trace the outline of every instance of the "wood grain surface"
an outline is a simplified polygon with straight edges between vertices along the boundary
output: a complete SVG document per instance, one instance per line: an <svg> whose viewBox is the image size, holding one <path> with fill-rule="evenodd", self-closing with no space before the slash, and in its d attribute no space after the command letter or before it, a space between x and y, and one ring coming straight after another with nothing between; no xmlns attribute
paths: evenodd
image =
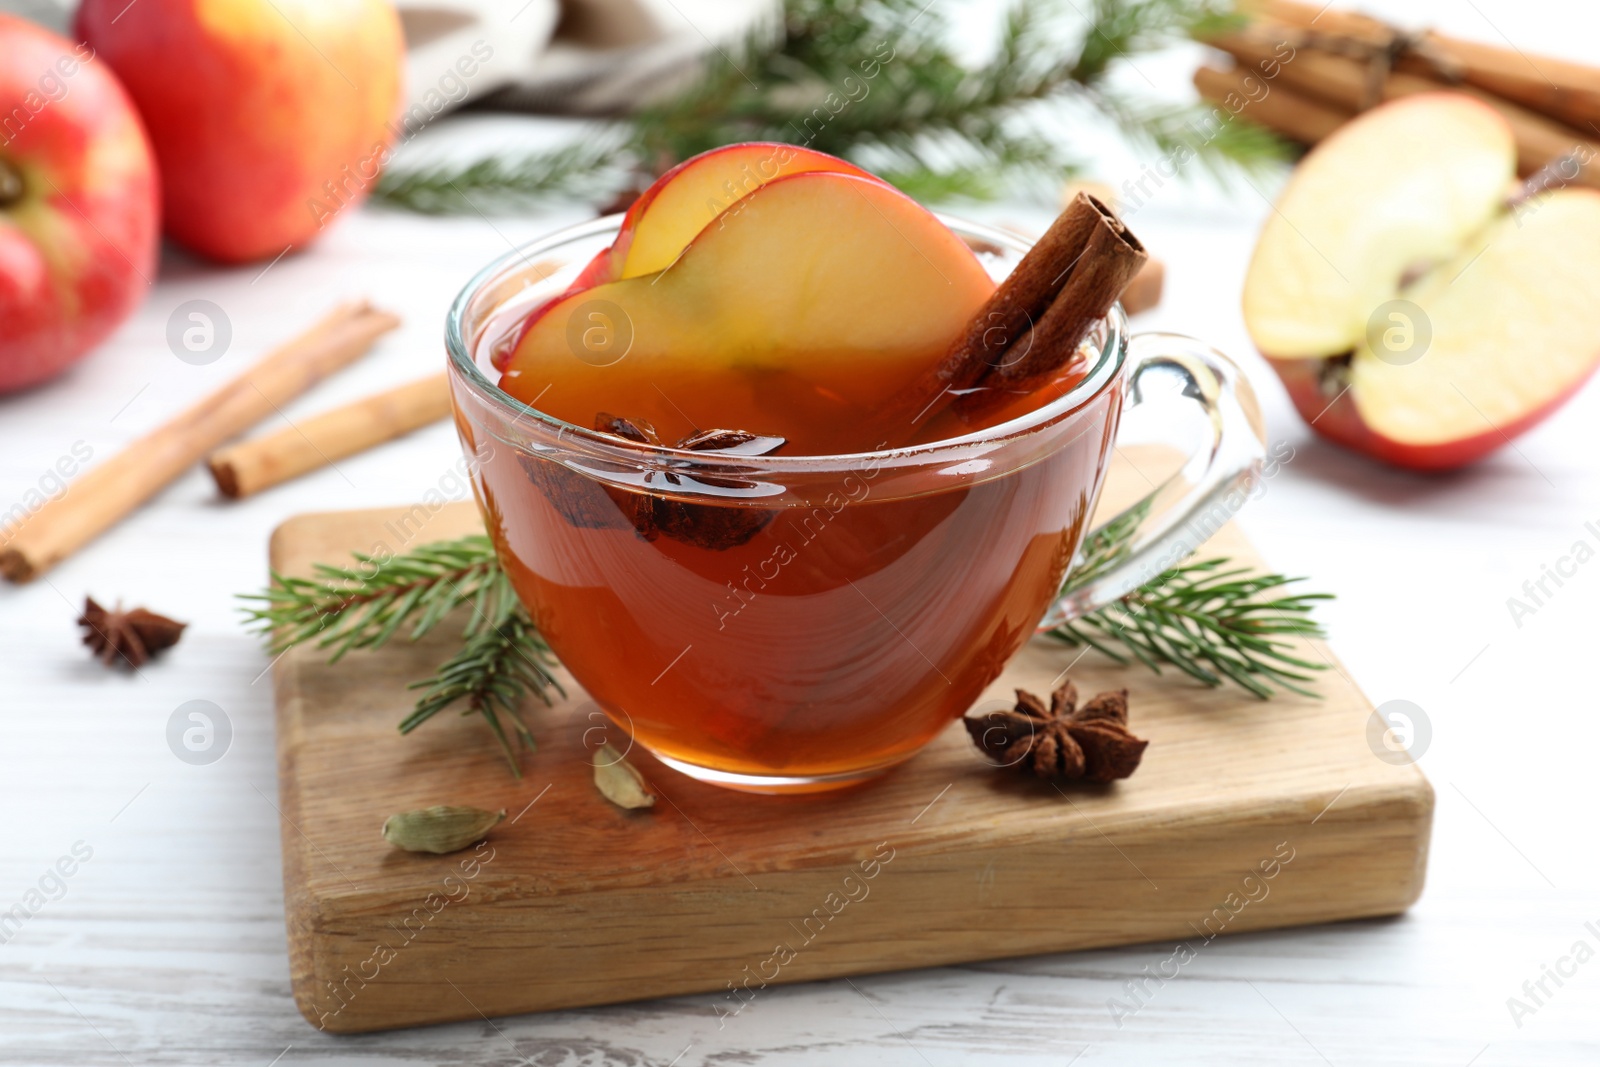
<svg viewBox="0 0 1600 1067"><path fill-rule="evenodd" d="M599 730L624 749L629 742L566 675L567 700L531 712L540 748L517 782L479 720L445 716L403 739L394 728L412 701L404 686L450 654L451 633L328 664L316 649L293 650L275 668L286 906L296 1004L311 1022L330 1031L360 1031L699 992L722 1018L737 1016L765 985L1045 952L1177 938L1200 950L1216 935L1402 911L1421 893L1434 795L1418 769L1376 759L1365 738L1370 705L1341 687L1322 700L1285 696L1266 706L1233 690L1207 691L1086 660L1071 673L1082 691L1131 686L1133 729L1152 743L1137 775L1112 787L1059 786L993 770L955 726L909 764L859 790L815 796L753 797L686 779L635 748L630 756L662 797L648 813L617 810L594 789L588 757ZM290 574L394 539L406 523L403 509L305 515L283 524L272 539L273 567ZM511 816L478 848L442 858L396 852L378 836L387 814L440 803L507 809ZM1017 686L1046 692L1076 654L1036 638L983 696L1001 701ZM462 503L429 518L430 537L478 529L474 508ZM1247 541L1228 528L1214 548L1256 563Z"/></svg>

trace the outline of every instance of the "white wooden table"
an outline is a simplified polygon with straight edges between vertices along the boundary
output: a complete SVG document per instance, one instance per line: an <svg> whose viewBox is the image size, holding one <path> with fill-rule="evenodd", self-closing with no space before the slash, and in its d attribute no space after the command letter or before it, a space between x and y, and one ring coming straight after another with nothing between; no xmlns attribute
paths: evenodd
<svg viewBox="0 0 1600 1067"><path fill-rule="evenodd" d="M1328 685L1359 684L1375 702L1406 698L1424 708L1433 738L1421 760L1439 795L1427 892L1407 917L1217 940L1119 1028L1107 1002L1172 952L1170 944L1010 961L774 989L720 1031L708 996L340 1039L315 1032L290 1000L282 908L270 685L259 644L241 630L232 594L261 586L267 533L295 512L408 502L441 485L458 452L445 425L242 503L222 503L200 470L41 582L0 592L0 913L25 902L34 913L0 948L0 1064L524 1063L555 1065L892 1063L1437 1064L1446 1067L1600 1062L1600 956L1600 869L1593 838L1599 724L1594 693L1600 563L1585 567L1518 628L1505 600L1600 523L1600 387L1590 386L1554 420L1472 471L1428 479L1386 470L1312 440L1245 339L1236 294L1263 202L1243 184L1232 195L1165 192L1135 216L1134 227L1169 265L1167 301L1138 325L1195 332L1239 357L1264 398L1273 439L1292 443L1295 455L1241 520L1272 563L1340 596L1324 613L1350 674ZM18 499L79 441L103 458L344 297L366 295L405 314L405 327L371 357L285 410L291 420L440 366L445 306L470 273L508 246L580 217L429 220L369 211L340 225L317 250L271 266L218 271L170 254L145 308L103 349L55 385L0 401L0 511ZM79 645L73 622L84 593L165 611L192 624L174 652L133 676L104 671ZM177 361L163 341L168 314L194 297L218 303L235 329L230 354L205 368ZM220 705L234 730L226 757L206 767L179 762L165 741L169 715L193 698ZM1569 52L1582 43L1553 24L1567 5L1484 4L1500 26L1529 28L1526 46ZM1556 965L1571 973L1519 1021L1506 1004ZM1475 12L1449 4L1440 21L1493 38ZM75 849L92 855L61 879L46 873ZM1043 214L1018 208L985 214L1038 225ZM1128 161L1108 155L1112 175L1136 173Z"/></svg>

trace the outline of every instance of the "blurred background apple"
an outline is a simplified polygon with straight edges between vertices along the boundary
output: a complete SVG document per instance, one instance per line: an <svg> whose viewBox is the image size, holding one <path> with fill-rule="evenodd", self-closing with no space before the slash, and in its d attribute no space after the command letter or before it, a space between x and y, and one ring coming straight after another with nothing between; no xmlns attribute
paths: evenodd
<svg viewBox="0 0 1600 1067"><path fill-rule="evenodd" d="M144 118L161 167L166 234L189 249L224 263L274 257L309 243L343 210L367 197L393 138L391 126L400 107L404 43L396 10L384 0L108 0L85 0L77 14L76 31L121 78Z"/></svg>
<svg viewBox="0 0 1600 1067"><path fill-rule="evenodd" d="M1594 313L1594 293L1600 286L1600 191L1571 187L1528 196L1516 187L1517 146L1512 127L1494 108L1462 93L1432 92L1391 101L1358 117L1318 145L1293 173L1263 229L1243 287L1244 323L1310 426L1325 438L1398 466L1421 470L1452 469L1480 459L1534 426L1574 394L1600 363L1600 316Z"/></svg>
<svg viewBox="0 0 1600 1067"><path fill-rule="evenodd" d="M149 144L137 113L119 84L89 50L21 19L0 13L0 326L0 393L44 382L72 364L120 324L140 302L155 272L158 228L158 182Z"/></svg>

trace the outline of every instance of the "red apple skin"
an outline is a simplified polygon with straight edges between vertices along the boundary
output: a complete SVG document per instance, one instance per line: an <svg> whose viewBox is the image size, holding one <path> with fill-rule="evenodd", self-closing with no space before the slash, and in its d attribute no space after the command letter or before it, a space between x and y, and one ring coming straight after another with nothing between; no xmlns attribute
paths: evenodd
<svg viewBox="0 0 1600 1067"><path fill-rule="evenodd" d="M739 196L754 191L748 180L769 181L781 176L790 159L802 156L809 169L824 169L857 176L881 183L881 179L847 161L814 150L782 142L754 141L729 144L708 150L675 165L663 173L629 206L619 227L619 233L611 248L591 262L574 282L569 292L615 280L620 276L641 219L658 198L686 171L716 159L732 162L743 162L746 181ZM779 172L770 178L758 173L775 161Z"/></svg>
<svg viewBox="0 0 1600 1067"><path fill-rule="evenodd" d="M75 30L119 75L143 116L161 168L166 232L173 240L211 259L230 264L272 257L308 244L342 211L366 198L386 157L400 103L404 46L398 14L386 0L137 0L83 0Z"/></svg>
<svg viewBox="0 0 1600 1067"><path fill-rule="evenodd" d="M595 255L574 280L563 295L567 295L594 287L609 281L614 270L614 248L609 246Z"/></svg>
<svg viewBox="0 0 1600 1067"><path fill-rule="evenodd" d="M676 164L664 172L630 204L626 211L613 244L596 254L557 299L546 305L546 309L568 296L616 280L620 275L640 220L662 191L689 167L720 156L749 157L758 161L775 157L782 153L804 153L813 158L832 159L838 172L857 176L881 183L881 179L846 161L786 143L757 141L736 143L714 148ZM530 319L530 323L542 313L542 309Z"/></svg>
<svg viewBox="0 0 1600 1067"><path fill-rule="evenodd" d="M734 144L714 149L678 163L664 172L629 205L619 226L618 235L613 244L600 252L589 262L563 294L567 295L588 289L615 279L620 272L634 231L645 210L656 198L660 190L691 164L705 157L748 147L744 144ZM765 141L751 144L769 145Z"/></svg>
<svg viewBox="0 0 1600 1067"><path fill-rule="evenodd" d="M36 385L60 373L109 335L139 304L156 269L159 217L158 179L149 142L134 106L109 69L86 48L20 19L0 13L0 161L21 178L21 198L0 208L0 393Z"/></svg>
<svg viewBox="0 0 1600 1067"><path fill-rule="evenodd" d="M1454 441L1423 445L1403 443L1381 435L1365 424L1348 390L1331 403L1321 389L1320 374L1324 361L1316 358L1278 358L1264 356L1283 383L1296 409L1319 436L1352 450L1402 468L1418 471L1442 471L1456 469L1476 462L1537 425L1571 398L1594 373L1594 366L1567 389L1508 425Z"/></svg>

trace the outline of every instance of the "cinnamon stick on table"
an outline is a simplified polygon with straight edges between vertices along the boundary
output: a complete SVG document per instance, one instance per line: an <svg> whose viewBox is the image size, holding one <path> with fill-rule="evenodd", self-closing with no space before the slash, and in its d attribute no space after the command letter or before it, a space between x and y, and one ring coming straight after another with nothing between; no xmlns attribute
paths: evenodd
<svg viewBox="0 0 1600 1067"><path fill-rule="evenodd" d="M1289 0L1255 0L1243 6L1247 13L1283 24L1301 32L1291 43L1327 48L1346 42L1365 47L1375 57L1391 56L1394 69L1478 87L1585 132L1600 124L1600 68L1545 56L1529 56L1513 48L1461 39L1434 32L1408 33L1368 15Z"/></svg>
<svg viewBox="0 0 1600 1067"><path fill-rule="evenodd" d="M322 379L364 354L378 337L399 325L398 317L363 303L340 306L309 330L263 357L255 366L70 484L64 494L0 533L0 574L14 582L30 581L115 524L223 442L255 424Z"/></svg>
<svg viewBox="0 0 1600 1067"><path fill-rule="evenodd" d="M1071 359L1094 323L1105 316L1148 257L1142 245L1109 208L1088 194L1079 193L973 318L935 373L937 387L951 392L988 386L1021 392L1042 382ZM982 400L973 399L968 406L982 406Z"/></svg>
<svg viewBox="0 0 1600 1067"><path fill-rule="evenodd" d="M1520 174L1529 175L1574 152L1589 163L1581 168L1575 182L1600 189L1600 144L1556 121L1488 92L1468 85L1452 86L1436 79L1408 73L1390 72L1378 84L1378 102L1426 92L1455 91L1477 98L1501 114L1510 125L1517 148ZM1370 104L1369 68L1363 60L1308 49L1301 50L1292 61L1279 63L1277 82L1337 107L1359 112ZM1207 43L1229 53L1243 66L1254 67L1273 62L1277 39L1270 24L1258 24L1247 31L1210 38ZM1279 84L1274 83L1269 94L1279 92Z"/></svg>
<svg viewBox="0 0 1600 1067"><path fill-rule="evenodd" d="M211 454L207 464L221 494L231 498L243 498L448 417L451 407L447 375L438 374L344 405L271 434L230 445Z"/></svg>
<svg viewBox="0 0 1600 1067"><path fill-rule="evenodd" d="M1273 86L1265 96L1260 96L1261 80L1243 67L1226 71L1202 65L1194 74L1193 81L1202 98L1233 110L1237 107L1239 117L1255 122L1291 140L1308 145L1315 145L1354 117L1354 111L1335 107L1281 86Z"/></svg>

